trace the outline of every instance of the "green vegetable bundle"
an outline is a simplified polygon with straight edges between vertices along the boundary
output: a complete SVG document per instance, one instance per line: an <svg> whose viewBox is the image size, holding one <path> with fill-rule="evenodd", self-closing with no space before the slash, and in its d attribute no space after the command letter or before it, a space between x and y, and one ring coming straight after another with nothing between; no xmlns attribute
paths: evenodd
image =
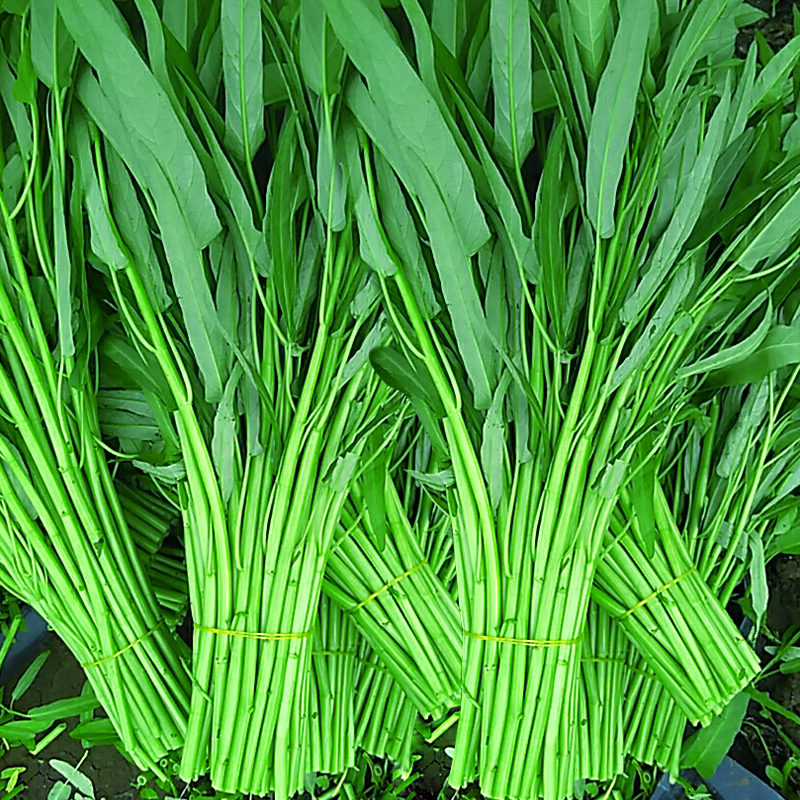
<svg viewBox="0 0 800 800"><path fill-rule="evenodd" d="M423 549L434 533L423 528L430 521L430 501L411 485L401 496L386 463L381 461L374 488L367 479L353 483L350 501L342 510L343 532L328 561L323 591L349 615L358 630L379 656L384 665L422 716L439 718L457 704L461 666L461 635L458 608L448 590L439 579ZM409 513L413 508L416 516L413 530Z"/></svg>
<svg viewBox="0 0 800 800"><path fill-rule="evenodd" d="M439 732L459 720L449 782L497 798L569 798L585 780L615 781L630 756L675 772L703 746L703 730L680 752L686 720L708 726L737 711L760 663L726 611L734 596L759 625L766 609L765 563L796 540L798 305L798 38L778 55L733 59L734 34L754 16L739 0L613 2L609 0L398 0L162 0L19 0L0 11L0 230L0 582L40 609L81 660L129 755L152 770L174 749L184 782L208 775L216 789L287 798L315 785L352 794L348 774L369 755L411 768L417 715ZM187 612L193 625L191 655L169 631ZM181 535L166 538L179 515Z"/></svg>
<svg viewBox="0 0 800 800"><path fill-rule="evenodd" d="M189 681L180 660L188 654L164 619L149 581L103 449L98 411L96 346L106 323L106 314L90 289L92 281L84 260L83 195L76 159L66 148L71 117L61 89L70 82L71 47L63 51L64 64L43 60L55 34L54 26L43 40L33 40L28 25L18 22L10 54L17 76L13 94L3 94L16 138L14 155L27 177L25 185L5 186L0 195L0 416L0 494L3 512L0 530L0 574L3 585L41 612L86 669L88 680L114 724L129 755L142 767L161 772L158 760L184 744L189 700ZM37 33L48 16L37 18Z"/></svg>

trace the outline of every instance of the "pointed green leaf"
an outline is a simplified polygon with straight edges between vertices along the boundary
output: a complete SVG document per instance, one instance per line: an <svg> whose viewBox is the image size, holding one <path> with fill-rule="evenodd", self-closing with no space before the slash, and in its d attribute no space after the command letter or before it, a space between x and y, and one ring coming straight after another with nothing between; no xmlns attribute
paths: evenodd
<svg viewBox="0 0 800 800"><path fill-rule="evenodd" d="M681 767L694 768L704 779L710 779L730 749L743 721L749 701L748 695L743 692L734 697L717 717L706 727L698 731L685 741L681 758Z"/></svg>
<svg viewBox="0 0 800 800"><path fill-rule="evenodd" d="M334 32L350 58L369 83L369 92L380 118L393 130L393 137L400 140L414 154L416 162L425 166L441 197L469 255L474 254L488 237L488 228L475 196L473 180L452 135L435 102L401 50L383 12L374 0L323 0Z"/></svg>
<svg viewBox="0 0 800 800"><path fill-rule="evenodd" d="M223 72L225 97L226 142L240 160L252 160L264 139L263 64L263 34L260 0L222 0L220 25L223 51Z"/></svg>
<svg viewBox="0 0 800 800"><path fill-rule="evenodd" d="M747 383L756 383L769 374L787 366L800 363L800 328L779 325L770 329L764 338L751 355L727 367L712 373L709 379L709 384L715 386L732 386Z"/></svg>
<svg viewBox="0 0 800 800"><path fill-rule="evenodd" d="M55 88L53 69L55 63L57 69L56 77L59 87L63 88L69 84L71 67L75 51L75 44L56 11L56 0L31 0L30 12L31 18L31 54L33 64L39 79L50 88Z"/></svg>
<svg viewBox="0 0 800 800"><path fill-rule="evenodd" d="M124 159L136 176L146 167L153 173L153 167L142 162L153 161L180 202L194 243L199 249L205 246L219 233L220 224L208 193L200 162L164 91L146 65L132 41L130 32L119 10L108 0L57 0L57 7L69 32L86 58L99 75L103 95L110 107L113 121L126 140L136 140L137 148L127 147L132 157ZM113 145L120 152L123 143L117 138ZM103 127L105 133L110 122L107 117Z"/></svg>
<svg viewBox="0 0 800 800"><path fill-rule="evenodd" d="M490 37L492 52L492 75L494 95L494 110L495 146L500 157L510 166L521 167L533 147L532 68L532 46L530 18L527 0L491 0Z"/></svg>
<svg viewBox="0 0 800 800"><path fill-rule="evenodd" d="M37 655L33 661L27 668L17 682L11 694L11 700L12 704L19 700L32 684L49 657L51 651L45 650Z"/></svg>
<svg viewBox="0 0 800 800"><path fill-rule="evenodd" d="M91 798L95 797L93 785L89 778L82 773L75 767L59 759L51 759L48 764L79 791L83 794Z"/></svg>
<svg viewBox="0 0 800 800"><path fill-rule="evenodd" d="M663 285L665 276L673 269L683 247L700 215L712 180L714 167L717 162L723 145L730 101L729 85L725 91L708 125L708 131L686 182L687 188L677 205L665 230L648 261L646 271L639 283L626 300L620 313L621 322L628 324L635 320Z"/></svg>
<svg viewBox="0 0 800 800"><path fill-rule="evenodd" d="M623 7L618 28L607 65L600 80L594 106L587 147L586 188L586 202L590 220L602 238L609 238L615 231L615 211L617 188L621 177L624 157L633 124L637 95L641 80L647 44L645 32L649 30L649 16L653 9L650 3L628 2Z"/></svg>
<svg viewBox="0 0 800 800"><path fill-rule="evenodd" d="M483 428L483 435L480 452L481 464L487 483L492 506L496 510L504 494L505 489L504 478L506 463L506 441L508 430L503 413L506 394L511 382L511 376L510 372L505 372L495 392L494 397L485 417Z"/></svg>
<svg viewBox="0 0 800 800"><path fill-rule="evenodd" d="M578 43L581 59L587 74L594 86L600 76L605 54L605 46L606 28L610 7L608 0L572 0L569 6L575 38Z"/></svg>
<svg viewBox="0 0 800 800"><path fill-rule="evenodd" d="M764 311L763 317L754 331L742 341L714 353L678 370L676 376L679 380L689 376L718 369L729 368L753 354L764 341L773 323L773 317L772 302L770 297L766 297L767 302Z"/></svg>

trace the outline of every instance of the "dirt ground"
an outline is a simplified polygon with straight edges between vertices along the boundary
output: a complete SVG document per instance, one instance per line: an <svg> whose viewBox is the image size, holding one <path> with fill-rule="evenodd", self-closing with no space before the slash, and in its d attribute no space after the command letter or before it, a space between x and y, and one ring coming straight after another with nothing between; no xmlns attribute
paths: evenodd
<svg viewBox="0 0 800 800"><path fill-rule="evenodd" d="M22 796L25 800L46 800L50 790L61 777L49 764L50 759L59 759L76 767L85 753L79 741L71 738L68 733L77 725L77 718L72 718L66 731L35 757L18 747L0 759L0 770L6 767L23 766L27 769L19 778L28 788ZM43 645L43 649L49 649L51 654L35 681L17 704L18 710L23 711L47 703L79 695L84 682L84 672L67 648L56 636L51 634ZM140 796L132 785L139 772L136 767L126 761L113 746L96 746L91 748L79 770L93 782L96 797L108 800L134 800ZM11 676L9 683L12 687L17 677Z"/></svg>
<svg viewBox="0 0 800 800"><path fill-rule="evenodd" d="M751 702L742 729L737 737L730 755L769 784L765 769L770 765L780 768L795 754L793 747L782 738L774 722L763 719L758 704ZM790 627L800 625L800 555L784 555L778 557L769 565L768 574L770 597L766 624L775 634L784 634ZM795 714L800 715L800 673L787 675L779 674L764 681L760 688L767 691L771 697ZM780 719L780 730L800 749L800 726L788 720ZM800 776L796 769L790 777L789 787L800 794Z"/></svg>

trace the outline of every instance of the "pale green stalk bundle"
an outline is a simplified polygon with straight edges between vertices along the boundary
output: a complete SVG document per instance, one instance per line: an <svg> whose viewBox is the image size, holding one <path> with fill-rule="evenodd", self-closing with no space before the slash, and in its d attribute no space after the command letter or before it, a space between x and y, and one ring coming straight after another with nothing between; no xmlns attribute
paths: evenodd
<svg viewBox="0 0 800 800"><path fill-rule="evenodd" d="M98 418L96 344L106 322L103 310L89 293L85 271L81 181L77 164L72 159L73 179L68 181L66 144L70 105L71 57L56 66L53 41L46 36L36 43L36 65L22 58L14 67L19 77L18 92L2 97L15 126L0 125L0 136L14 135L28 182L0 194L0 316L3 330L0 358L0 461L2 583L39 611L86 668L87 678L118 732L124 749L139 766L163 775L159 759L184 744L190 685L181 661L187 654L184 645L167 629L139 557L108 466ZM30 32L22 18L11 22L25 51L31 46ZM0 137L0 168L5 166L5 141Z"/></svg>
<svg viewBox="0 0 800 800"><path fill-rule="evenodd" d="M675 435L667 452L675 464L674 477L663 482L670 494L669 506L694 563L724 607L729 603L736 587L748 576L751 609L756 621L764 615L767 603L765 565L773 555L791 546L795 537L791 526L799 503L796 497L798 424L795 357L791 343L797 317L792 306L778 314L760 346L748 355L740 352L741 360L711 375L711 383L759 381L748 386L736 385L715 397L697 420L687 423L680 436ZM635 690L628 696L629 746L632 755L644 763L657 763L674 775L679 773L681 742L687 716L659 684L632 675ZM786 296L786 285L775 296ZM797 281L790 277L790 289Z"/></svg>
<svg viewBox="0 0 800 800"><path fill-rule="evenodd" d="M655 538L643 546L632 530L616 532L611 529L607 537L608 549L597 569L593 597L619 624L645 659L648 666L667 689L692 724L708 724L743 687L747 685L759 670L759 660L697 569L686 549L660 487L655 486L653 529ZM633 505L629 492L622 491L620 504L628 520L634 519Z"/></svg>
<svg viewBox="0 0 800 800"><path fill-rule="evenodd" d="M389 468L388 451L380 459L377 474L365 473L364 479L354 484L342 514L343 535L331 553L323 589L349 616L422 716L438 718L457 705L460 679L461 638L458 607L437 576L424 551L427 533L416 526L424 521L418 517L413 528L409 514L425 509L421 490L405 492L402 499Z"/></svg>
<svg viewBox="0 0 800 800"><path fill-rule="evenodd" d="M188 584L185 552L182 547L165 546L164 541L174 529L180 518L178 509L151 492L115 480L115 485L133 540L139 551L142 562L166 624L172 629L182 622L188 610Z"/></svg>
<svg viewBox="0 0 800 800"><path fill-rule="evenodd" d="M412 750L418 713L415 706L366 640L361 641L357 665L358 673L355 697L356 746L375 758L388 758L406 772L412 767Z"/></svg>
<svg viewBox="0 0 800 800"><path fill-rule="evenodd" d="M135 543L142 552L145 559L152 559L162 548L163 542L179 521L180 517L178 509L170 505L162 498L151 492L117 479L115 484L121 505L128 521Z"/></svg>
<svg viewBox="0 0 800 800"><path fill-rule="evenodd" d="M630 647L621 629L601 607L592 601L589 607L581 665L582 679L586 686L586 693L579 693L579 701L583 704L580 711L580 733L577 747L581 764L579 772L587 779L605 782L613 779L623 771L626 752L625 743L624 710L629 671L627 663Z"/></svg>
<svg viewBox="0 0 800 800"><path fill-rule="evenodd" d="M356 764L356 742L354 712L354 702L358 669L357 662L359 639L358 632L346 613L323 595L319 603L319 618L314 632L311 656L311 667L308 683L309 700L308 709L308 733L309 739L307 772L341 774Z"/></svg>
<svg viewBox="0 0 800 800"><path fill-rule="evenodd" d="M631 757L644 764L658 765L672 776L680 775L681 748L687 720L664 686L648 668L646 660L631 646L629 678L625 694L625 750Z"/></svg>

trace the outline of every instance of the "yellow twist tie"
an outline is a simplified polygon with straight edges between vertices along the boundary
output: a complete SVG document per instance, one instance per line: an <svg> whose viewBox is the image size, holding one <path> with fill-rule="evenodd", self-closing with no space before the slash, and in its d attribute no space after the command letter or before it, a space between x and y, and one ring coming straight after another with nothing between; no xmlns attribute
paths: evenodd
<svg viewBox="0 0 800 800"><path fill-rule="evenodd" d="M669 589L688 576L696 570L696 566L693 566L682 574L668 583L653 592L616 619L620 620L624 619L635 612L663 592Z"/></svg>
<svg viewBox="0 0 800 800"><path fill-rule="evenodd" d="M582 636L574 639L556 640L521 639L491 636L463 631L464 635L470 638L493 642L510 643L533 647L545 647L568 646L574 645L582 642Z"/></svg>
<svg viewBox="0 0 800 800"><path fill-rule="evenodd" d="M108 656L95 661L81 664L84 669L95 667L110 662L140 643L154 633L161 621L160 621L154 626L141 636L123 648Z"/></svg>
<svg viewBox="0 0 800 800"><path fill-rule="evenodd" d="M348 609L349 614L357 611L372 600L374 599L394 585L415 572L427 563L427 559L423 559L421 562L380 588L358 604L352 608Z"/></svg>
<svg viewBox="0 0 800 800"><path fill-rule="evenodd" d="M303 632L277 633L252 632L231 630L195 625L195 630L224 635L235 636L269 641L286 640L305 638L313 633L313 628Z"/></svg>

